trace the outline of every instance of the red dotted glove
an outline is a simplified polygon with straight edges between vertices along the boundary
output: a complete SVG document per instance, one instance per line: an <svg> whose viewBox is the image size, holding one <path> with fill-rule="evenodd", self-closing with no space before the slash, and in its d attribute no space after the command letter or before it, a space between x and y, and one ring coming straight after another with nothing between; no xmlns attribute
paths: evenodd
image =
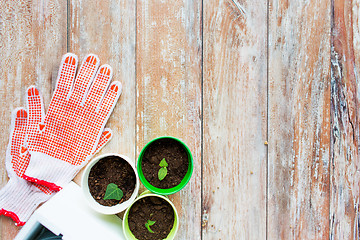
<svg viewBox="0 0 360 240"><path fill-rule="evenodd" d="M86 56L76 76L76 70L78 62L77 58L74 54L68 53L63 57L59 71L56 88L45 117L41 114L39 122L28 127L35 129L27 134L26 144L22 147L25 151L29 151L31 155L31 159L23 177L25 179L48 187L53 190L59 190L63 186L73 179L78 172L88 161L96 150L99 141L105 125L121 93L121 86L120 82L114 81L111 85L112 71L110 65L103 65L98 70L99 60L97 56L91 54ZM35 104L36 99L32 93L29 93L28 104Z"/></svg>
<svg viewBox="0 0 360 240"><path fill-rule="evenodd" d="M20 155L20 147L24 140L26 133L28 119L26 110L20 108L15 110L12 114L10 139L6 153L6 167L10 181L0 190L0 215L4 215L12 218L18 226L22 226L39 204L49 199L53 192L44 187L34 184L28 182L22 178L24 166L28 163L30 156L28 153L22 158L25 162L21 162L19 157Z"/></svg>
<svg viewBox="0 0 360 240"><path fill-rule="evenodd" d="M27 135L36 128L29 126L35 126L40 122L43 109L41 96L36 88L30 87L28 90L28 98L33 99L28 102L28 113L24 108L19 108L13 111L11 121L9 144L6 153L6 158L5 162L9 178L9 182L0 190L0 215L4 215L12 218L18 226L22 226L28 219L38 206L38 205L47 200L55 193L48 188L37 184L34 184L22 179L25 170L29 164L30 156L29 152L21 148ZM111 138L112 134L110 129L106 129L102 135L97 150L101 149Z"/></svg>

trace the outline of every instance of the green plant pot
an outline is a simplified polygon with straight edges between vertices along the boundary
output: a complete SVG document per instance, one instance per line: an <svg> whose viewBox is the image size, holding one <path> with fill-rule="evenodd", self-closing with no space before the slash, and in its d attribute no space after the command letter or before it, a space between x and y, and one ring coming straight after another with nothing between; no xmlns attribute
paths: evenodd
<svg viewBox="0 0 360 240"><path fill-rule="evenodd" d="M173 194L179 191L186 186L190 179L193 171L193 158L191 153L188 147L180 140L174 137L168 136L162 136L164 137L159 137L152 140L148 143L145 146L140 153L137 164L137 169L140 181L141 181L146 188L152 192L163 195L168 195ZM189 165L188 170L185 176L180 183L176 186L172 188L164 189L158 188L152 185L148 182L144 176L142 169L141 163L142 163L143 156L147 148L154 142L161 139L167 139L165 138L175 140L181 144L184 148L187 153L189 162Z"/></svg>
<svg viewBox="0 0 360 240"><path fill-rule="evenodd" d="M163 199L169 203L172 207L174 211L174 223L172 228L170 232L167 237L163 240L173 240L175 237L178 230L179 224L179 220L177 211L175 207L171 201L167 198L167 196L158 195L150 192L151 191L145 191L141 194L140 194L138 198L130 205L125 212L123 219L123 229L124 235L127 240L138 240L133 234L130 229L129 227L128 220L128 216L131 208L134 204L134 203L143 198L148 197L158 197Z"/></svg>

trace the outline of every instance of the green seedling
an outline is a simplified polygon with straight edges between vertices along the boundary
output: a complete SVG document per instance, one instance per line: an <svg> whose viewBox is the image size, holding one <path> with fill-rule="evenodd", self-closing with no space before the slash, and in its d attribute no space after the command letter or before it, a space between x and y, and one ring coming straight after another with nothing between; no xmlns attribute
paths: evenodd
<svg viewBox="0 0 360 240"><path fill-rule="evenodd" d="M146 221L145 226L150 233L154 233L155 232L151 230L150 226L154 225L156 222L156 221L147 220L147 223Z"/></svg>
<svg viewBox="0 0 360 240"><path fill-rule="evenodd" d="M167 173L167 168L168 164L165 159L166 158L163 158L160 163L159 165L161 168L159 170L158 174L158 178L160 181L164 179L166 177Z"/></svg>
<svg viewBox="0 0 360 240"><path fill-rule="evenodd" d="M107 200L111 199L116 200L121 200L121 199L123 196L123 192L116 184L112 183L109 183L107 187L104 198L102 199Z"/></svg>

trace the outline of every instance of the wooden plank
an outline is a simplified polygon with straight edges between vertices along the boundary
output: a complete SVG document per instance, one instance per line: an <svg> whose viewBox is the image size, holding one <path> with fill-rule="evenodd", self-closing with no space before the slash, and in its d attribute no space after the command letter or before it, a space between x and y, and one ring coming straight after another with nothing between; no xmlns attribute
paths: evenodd
<svg viewBox="0 0 360 240"><path fill-rule="evenodd" d="M181 219L177 239L201 239L201 233L201 96L201 1L172 0L168 1L146 0L137 0L137 7L137 107L137 155L148 141L156 137L166 135L174 136L180 138L189 146L194 158L194 170L192 178L187 186L180 192L170 196L178 211Z"/></svg>
<svg viewBox="0 0 360 240"><path fill-rule="evenodd" d="M135 109L135 59L136 9L135 0L127 1L122 1L100 0L87 2L71 0L69 7L69 51L73 52L78 55L80 63L88 53L94 53L98 55L102 64L109 64L113 69L113 80L117 80L121 82L123 87L123 92L107 124L112 129L114 134L112 139L98 154L113 152L123 154L129 157L135 161ZM79 174L74 180L79 183L81 174Z"/></svg>
<svg viewBox="0 0 360 240"><path fill-rule="evenodd" d="M203 239L266 239L266 147L265 143L267 135L267 50L267 1L263 0L249 1L204 1L204 76L203 80L204 86L203 147Z"/></svg>
<svg viewBox="0 0 360 240"><path fill-rule="evenodd" d="M331 0L307 1L269 0L269 120L268 213L268 239L329 239L329 196L330 172L329 168L330 136L330 10Z"/></svg>
<svg viewBox="0 0 360 240"><path fill-rule="evenodd" d="M27 87L35 84L40 90L44 97L45 105L49 104L50 97L51 81L54 76L56 78L57 70L61 57L66 51L66 41L67 21L66 6L59 0L54 0L46 1L42 0L32 1L27 0L23 1L1 1L0 8L1 15L0 18L0 90L0 128L4 130L0 134L0 151L2 157L0 161L0 186L2 187L8 182L5 166L5 153L7 144L9 140L10 112L17 107L25 106L25 96ZM15 227L13 221L6 217L0 216L0 239L5 240L13 239L18 231L20 227Z"/></svg>
<svg viewBox="0 0 360 240"><path fill-rule="evenodd" d="M360 211L359 207L360 189L360 170L359 149L360 131L359 126L360 122L359 118L360 114L359 94L359 90L360 48L359 18L360 4L360 0L348 1L335 0L333 3L333 17L331 47L331 141L331 196L330 215L331 223L330 225L331 239L360 239Z"/></svg>

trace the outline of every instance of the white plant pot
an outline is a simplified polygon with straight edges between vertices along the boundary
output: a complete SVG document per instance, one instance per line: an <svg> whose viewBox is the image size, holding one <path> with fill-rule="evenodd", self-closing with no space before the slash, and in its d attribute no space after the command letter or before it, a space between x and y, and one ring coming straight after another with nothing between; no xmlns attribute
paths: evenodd
<svg viewBox="0 0 360 240"><path fill-rule="evenodd" d="M140 184L137 172L133 161L128 157L120 154L114 153L107 153L109 154L104 154L95 158L89 162L84 171L81 180L81 187L83 191L85 197L91 208L100 213L107 215L120 213L129 207L133 203L136 198L138 194ZM100 160L109 156L117 156L123 159L128 162L132 168L136 177L136 182L134 192L128 200L114 206L105 206L98 203L92 196L89 189L88 183L88 179L91 168Z"/></svg>

